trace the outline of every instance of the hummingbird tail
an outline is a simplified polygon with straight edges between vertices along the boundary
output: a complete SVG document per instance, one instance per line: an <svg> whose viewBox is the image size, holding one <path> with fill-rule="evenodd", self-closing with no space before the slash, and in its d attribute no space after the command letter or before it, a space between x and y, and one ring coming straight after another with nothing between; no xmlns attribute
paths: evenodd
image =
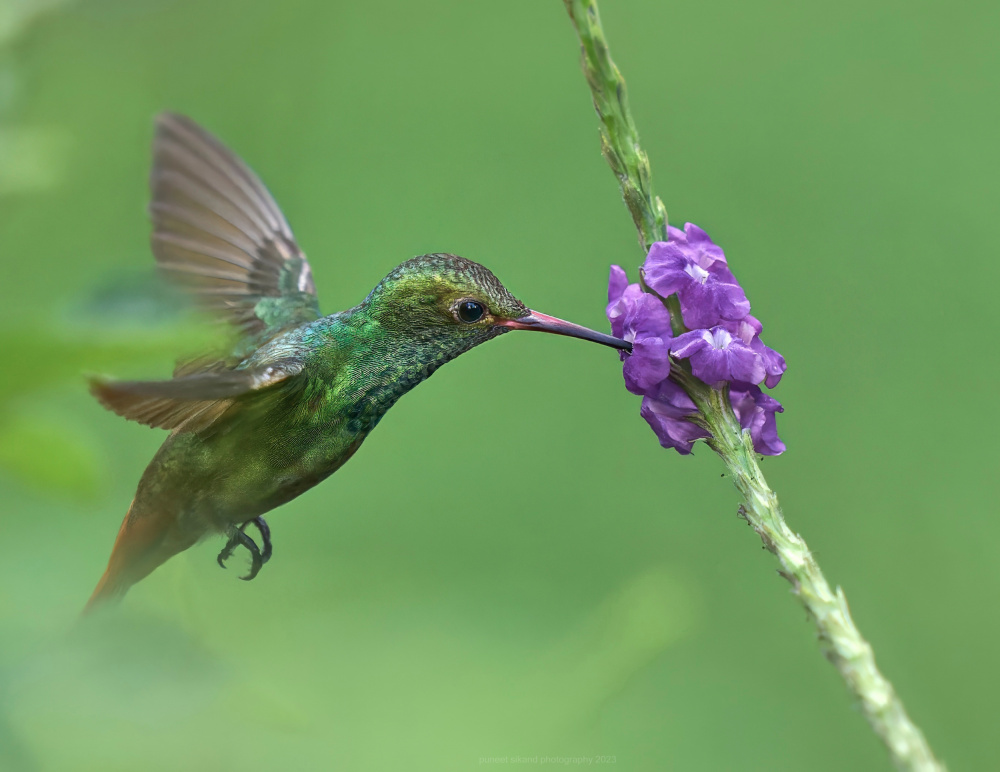
<svg viewBox="0 0 1000 772"><path fill-rule="evenodd" d="M107 567L82 613L87 614L104 603L120 600L132 585L144 578L169 558L193 544L197 539L183 538L176 527L176 515L169 511L137 511L136 502L133 500L117 535Z"/></svg>

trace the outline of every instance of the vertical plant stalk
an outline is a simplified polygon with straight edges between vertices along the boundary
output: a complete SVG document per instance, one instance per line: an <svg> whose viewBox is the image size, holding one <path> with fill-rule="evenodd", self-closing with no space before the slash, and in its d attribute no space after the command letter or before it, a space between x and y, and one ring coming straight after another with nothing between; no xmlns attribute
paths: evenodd
<svg viewBox="0 0 1000 772"><path fill-rule="evenodd" d="M622 75L610 57L595 3L584 3L564 0L579 35L582 49L582 67L591 90L595 109L600 121L601 152L618 180L625 204L638 231L639 243L644 255L654 242L667 240L667 212L661 199L652 193L651 174L648 157L639 144L639 137L628 106L627 90ZM666 302L675 336L685 332L678 299L672 295Z"/></svg>
<svg viewBox="0 0 1000 772"><path fill-rule="evenodd" d="M713 435L708 444L721 456L743 500L738 513L748 522L780 564L779 573L789 582L816 628L822 651L837 668L875 733L883 740L897 769L924 772L941 772L945 767L937 761L920 729L912 722L891 683L877 670L871 645L861 635L851 617L844 591L830 587L803 539L786 525L777 499L760 470L749 432L743 431L730 406L727 393L707 387L681 367L672 376L685 387L700 410L699 422ZM666 210L659 198L653 195L648 157L641 148L634 122L629 112L624 79L610 57L595 0L563 0L581 42L582 64L600 121L601 151L618 179L626 205L637 228L644 257L652 242L666 240ZM684 329L676 296L671 296L668 306L675 334Z"/></svg>

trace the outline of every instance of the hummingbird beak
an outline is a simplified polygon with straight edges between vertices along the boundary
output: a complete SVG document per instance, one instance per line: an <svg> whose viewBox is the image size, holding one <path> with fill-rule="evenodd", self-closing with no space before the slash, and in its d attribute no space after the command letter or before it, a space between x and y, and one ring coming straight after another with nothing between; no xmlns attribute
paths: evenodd
<svg viewBox="0 0 1000 772"><path fill-rule="evenodd" d="M500 321L496 325L518 330L529 330L538 331L573 337L598 343L617 349L631 352L632 344L624 340L566 321L531 310L527 315L517 319Z"/></svg>

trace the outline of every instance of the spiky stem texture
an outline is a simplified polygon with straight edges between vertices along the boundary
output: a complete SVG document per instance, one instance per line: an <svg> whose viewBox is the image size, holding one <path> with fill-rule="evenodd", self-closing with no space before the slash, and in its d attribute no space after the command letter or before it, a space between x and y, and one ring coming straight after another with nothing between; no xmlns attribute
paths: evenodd
<svg viewBox="0 0 1000 772"><path fill-rule="evenodd" d="M822 651L837 668L875 733L883 740L897 769L927 772L945 770L935 757L919 728L911 721L891 683L877 670L871 645L861 635L851 617L843 590L831 588L803 539L786 525L777 499L760 470L749 433L743 431L730 406L727 393L707 387L681 367L673 375L686 388L700 410L699 422L713 435L709 443L724 462L742 498L738 513L748 522L780 564L779 573L789 582L816 628ZM583 67L600 120L601 151L619 182L624 200L637 228L643 255L653 242L666 239L666 211L660 199L653 192L648 157L642 149L628 106L625 82L611 58L600 20L596 0L563 0L581 42ZM684 329L675 295L668 302L675 334Z"/></svg>

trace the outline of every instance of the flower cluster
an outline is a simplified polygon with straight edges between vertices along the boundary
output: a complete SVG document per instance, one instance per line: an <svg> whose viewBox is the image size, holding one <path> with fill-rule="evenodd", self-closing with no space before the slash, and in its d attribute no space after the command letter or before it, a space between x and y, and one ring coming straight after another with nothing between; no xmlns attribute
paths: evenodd
<svg viewBox="0 0 1000 772"><path fill-rule="evenodd" d="M784 358L761 341L762 324L750 314L750 302L728 266L724 253L699 227L688 222L683 231L669 227L669 241L652 244L641 272L647 292L638 283L630 283L623 268L611 266L607 313L614 334L632 343L632 354L622 354L625 382L629 391L643 396L641 412L665 447L673 447L681 453L690 453L694 441L710 435L689 419L698 409L684 389L671 378L671 360L688 360L692 374L717 390L728 384L730 403L743 429L749 431L757 453L777 456L786 448L777 435L775 416L783 407L759 388L763 382L769 389L777 385L786 368ZM674 337L664 299L676 294L687 331Z"/></svg>

